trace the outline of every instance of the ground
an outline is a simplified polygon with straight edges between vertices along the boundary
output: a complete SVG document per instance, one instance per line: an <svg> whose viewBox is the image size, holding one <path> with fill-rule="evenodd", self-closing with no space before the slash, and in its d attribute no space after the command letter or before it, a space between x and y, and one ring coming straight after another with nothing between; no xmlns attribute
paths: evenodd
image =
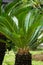
<svg viewBox="0 0 43 65"><path fill-rule="evenodd" d="M14 60L15 56L13 51L9 51L11 52L6 52L6 54L4 58L3 65L14 65L15 58ZM43 65L43 61L40 61L32 60L32 65ZM42 51L31 51L29 52L33 54L31 55L39 54L43 53L43 49Z"/></svg>

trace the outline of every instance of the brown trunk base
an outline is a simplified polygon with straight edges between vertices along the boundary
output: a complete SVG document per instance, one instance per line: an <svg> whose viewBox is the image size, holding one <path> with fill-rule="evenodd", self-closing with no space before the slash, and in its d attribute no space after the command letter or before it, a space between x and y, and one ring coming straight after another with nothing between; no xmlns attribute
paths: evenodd
<svg viewBox="0 0 43 65"><path fill-rule="evenodd" d="M32 65L31 62L31 60L32 58L30 53L26 54L19 55L21 54L16 54L15 63L15 65Z"/></svg>

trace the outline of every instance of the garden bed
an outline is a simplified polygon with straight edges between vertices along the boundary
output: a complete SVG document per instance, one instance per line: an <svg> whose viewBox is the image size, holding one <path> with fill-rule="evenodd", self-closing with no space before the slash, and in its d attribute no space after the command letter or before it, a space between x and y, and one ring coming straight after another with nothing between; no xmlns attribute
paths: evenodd
<svg viewBox="0 0 43 65"><path fill-rule="evenodd" d="M2 65L14 65L15 59L15 55L13 51L9 51L11 52L6 52L3 63ZM32 59L32 61L32 65L43 65L43 61L37 61ZM30 51L32 55L32 58L33 58L34 55L39 54L43 54L43 50L39 51ZM12 61L12 59L13 59L13 60Z"/></svg>
<svg viewBox="0 0 43 65"><path fill-rule="evenodd" d="M39 61L43 61L43 53L39 54L32 55L32 59Z"/></svg>

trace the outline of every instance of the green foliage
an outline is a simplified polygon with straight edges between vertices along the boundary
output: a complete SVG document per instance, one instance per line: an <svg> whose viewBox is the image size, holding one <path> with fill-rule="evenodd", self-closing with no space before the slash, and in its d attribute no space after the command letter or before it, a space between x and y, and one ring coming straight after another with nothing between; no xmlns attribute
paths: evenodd
<svg viewBox="0 0 43 65"><path fill-rule="evenodd" d="M41 31L41 27L38 27L36 31L35 29L35 32L34 32L31 40L29 44L29 45L31 48L31 49L35 50L39 44L37 40L38 40L39 35L41 34L40 29ZM35 34L34 35L34 33L35 33Z"/></svg>
<svg viewBox="0 0 43 65"><path fill-rule="evenodd" d="M14 48L13 46L13 50L16 46L16 48L23 48L29 46L31 43L29 42L34 42L32 41L36 39L34 38L38 35L37 34L39 31L41 26L43 26L43 13L41 14L40 15L40 10L38 8L34 8L29 2L27 3L28 2L23 3L23 1L20 1L16 3L13 2L7 5L6 6L4 10L4 11L0 17L0 32L6 36L7 38L13 42L14 45L15 43L15 46ZM17 23L17 24L16 25L16 23ZM38 31L37 30L38 28ZM36 33L35 34L35 32L36 32ZM32 44L33 44L34 43L32 43Z"/></svg>
<svg viewBox="0 0 43 65"><path fill-rule="evenodd" d="M1 6L2 0L0 0L0 16L1 14Z"/></svg>

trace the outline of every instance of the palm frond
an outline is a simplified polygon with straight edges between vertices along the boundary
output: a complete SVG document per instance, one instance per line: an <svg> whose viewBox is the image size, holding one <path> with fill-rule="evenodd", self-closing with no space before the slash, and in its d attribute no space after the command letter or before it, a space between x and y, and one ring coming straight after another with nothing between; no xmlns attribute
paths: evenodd
<svg viewBox="0 0 43 65"><path fill-rule="evenodd" d="M8 42L2 39L0 39L0 43L1 42L5 44L8 44Z"/></svg>
<svg viewBox="0 0 43 65"><path fill-rule="evenodd" d="M37 17L34 17L34 20L31 26L29 28L28 26L27 37L28 40L32 39L31 38L31 36L34 32L36 28L39 28L37 27L43 24L41 20L42 20L43 15L39 14L41 13L36 13L38 14ZM34 15L35 15L35 14L34 13ZM30 34L30 32L31 32L31 33ZM28 34L29 34L29 35L28 36ZM30 39L28 39L28 38L29 38ZM28 42L29 42L30 41L28 41Z"/></svg>
<svg viewBox="0 0 43 65"><path fill-rule="evenodd" d="M15 43L16 48L17 47L20 47L25 48L23 47L28 46L29 43L33 41L34 42L36 40L34 38L36 38L34 37L38 38L36 37L38 33L40 28L39 28L37 32L36 31L38 27L43 26L43 14L40 14L40 13L39 9L35 8L33 8L31 4L27 3L23 3L22 1L18 1L20 2L15 3L17 2L13 3L13 2L7 5L4 11L5 11L0 17L0 32L2 33L9 39L14 43ZM17 21L15 19L16 17ZM15 23L18 22L17 24ZM13 19L14 17L14 21ZM32 40L34 39L34 41ZM12 5L11 6L11 4L12 4ZM35 34L35 32L36 32L36 33ZM34 45L35 45L36 44L34 44Z"/></svg>
<svg viewBox="0 0 43 65"><path fill-rule="evenodd" d="M16 6L20 5L22 2L21 0L17 0L12 2L11 2L6 5L4 9L7 14Z"/></svg>
<svg viewBox="0 0 43 65"><path fill-rule="evenodd" d="M29 47L32 49L36 49L37 47L37 43L36 45L39 35L40 35L39 31L40 33L41 27L40 25L35 31L33 34L29 43Z"/></svg>
<svg viewBox="0 0 43 65"><path fill-rule="evenodd" d="M0 5L0 15L1 13L1 3Z"/></svg>

